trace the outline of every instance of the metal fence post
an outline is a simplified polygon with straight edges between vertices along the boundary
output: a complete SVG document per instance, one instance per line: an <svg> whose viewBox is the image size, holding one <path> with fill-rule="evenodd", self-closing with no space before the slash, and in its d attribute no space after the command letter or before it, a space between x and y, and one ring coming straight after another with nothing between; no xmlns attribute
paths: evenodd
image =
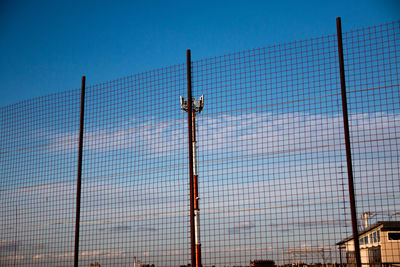
<svg viewBox="0 0 400 267"><path fill-rule="evenodd" d="M80 117L79 141L78 163L77 178L77 187L76 206L76 210L75 233L74 257L74 267L78 267L79 253L79 237L80 215L81 189L82 164L83 152L83 141L84 119L84 113L85 91L85 76L82 76L81 89Z"/></svg>
<svg viewBox="0 0 400 267"><path fill-rule="evenodd" d="M346 152L347 167L348 177L348 182L350 202L351 212L352 225L352 229L354 241L354 248L356 263L357 267L361 267L361 261L359 244L357 222L357 217L355 201L354 182L353 173L351 152L350 139L350 133L349 126L347 105L346 88L345 78L344 61L343 50L342 35L341 20L339 16L336 20L337 28L338 48L340 73L341 89L342 106L343 116L344 129Z"/></svg>

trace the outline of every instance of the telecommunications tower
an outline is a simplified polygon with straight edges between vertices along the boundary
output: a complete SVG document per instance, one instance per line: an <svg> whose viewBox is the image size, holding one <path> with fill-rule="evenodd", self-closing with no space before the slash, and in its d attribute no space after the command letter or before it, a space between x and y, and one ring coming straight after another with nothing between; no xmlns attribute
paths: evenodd
<svg viewBox="0 0 400 267"><path fill-rule="evenodd" d="M190 140L189 149L190 160L189 164L190 168L191 203L191 224L193 224L192 229L194 230L194 234L195 252L194 250L196 267L201 267L201 245L200 241L199 220L199 211L198 180L197 168L196 155L196 120L195 122L196 113L200 113L202 111L204 104L204 97L203 95L196 101L194 97L190 101L186 101L181 95L180 99L181 109L184 111L188 112L189 118L189 136Z"/></svg>

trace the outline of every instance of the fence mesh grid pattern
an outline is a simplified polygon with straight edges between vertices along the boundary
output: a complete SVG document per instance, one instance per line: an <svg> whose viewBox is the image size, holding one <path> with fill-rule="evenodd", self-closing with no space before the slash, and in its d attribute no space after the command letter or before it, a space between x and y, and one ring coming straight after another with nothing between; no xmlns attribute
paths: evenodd
<svg viewBox="0 0 400 267"><path fill-rule="evenodd" d="M273 260L277 266L300 262L311 264L350 263L351 250L340 249L337 243L352 235L337 42L336 35L322 37L191 62L193 95L197 99L204 94L205 103L203 111L196 115L197 163L200 215L200 235L203 266L248 266L251 260ZM186 65L182 64L139 74L86 88L79 251L79 267L97 262L102 266L131 266L135 265L178 266L190 264L190 210L187 113L181 110L179 98L187 92ZM80 91L72 90L1 108L0 157L0 266L73 266L78 152ZM345 33L343 37L356 203L361 232L365 227L362 215L368 215L370 224L381 221L400 221L400 184L399 180L400 124L399 70L400 66L400 23L388 24ZM399 243L395 240L382 247L381 258L392 254L391 262L395 262ZM369 244L388 238L382 230L380 236L371 237Z"/></svg>

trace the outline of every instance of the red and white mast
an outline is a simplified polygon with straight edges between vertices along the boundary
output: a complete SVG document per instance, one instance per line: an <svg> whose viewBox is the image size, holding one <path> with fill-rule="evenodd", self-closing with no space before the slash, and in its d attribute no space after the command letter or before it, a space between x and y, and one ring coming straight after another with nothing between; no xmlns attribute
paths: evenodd
<svg viewBox="0 0 400 267"><path fill-rule="evenodd" d="M196 148L196 122L195 118L196 116L196 112L199 113L202 111L204 104L204 97L203 94L197 102L193 97L189 104L182 96L181 99L181 109L191 114L191 135L191 150L189 149L192 153L191 160L192 158L191 171L192 175L191 180L191 186L193 186L191 191L193 202L191 206L193 206L194 235L195 251L195 259L196 267L201 267L201 252L200 229L200 211L199 204L198 181L197 165ZM189 111L189 105L191 105L191 109Z"/></svg>

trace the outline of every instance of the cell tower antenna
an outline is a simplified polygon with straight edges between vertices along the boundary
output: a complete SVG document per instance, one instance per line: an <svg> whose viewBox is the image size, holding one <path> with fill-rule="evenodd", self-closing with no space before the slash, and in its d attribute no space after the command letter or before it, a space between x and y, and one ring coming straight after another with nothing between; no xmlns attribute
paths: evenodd
<svg viewBox="0 0 400 267"><path fill-rule="evenodd" d="M200 113L203 109L204 105L204 95L200 95L202 96L196 101L196 99L192 97L192 101L185 101L184 97L180 96L180 100L181 110L185 111L189 113L189 109L190 105L192 106L191 111L191 138L192 156L193 159L192 164L192 171L193 175L191 178L191 183L193 187L191 191L193 194L193 203L194 211L193 209L194 223L194 228L195 250L196 267L201 267L201 253L200 230L200 213L199 204L198 181L197 167L196 146L196 120L195 122L196 113Z"/></svg>

